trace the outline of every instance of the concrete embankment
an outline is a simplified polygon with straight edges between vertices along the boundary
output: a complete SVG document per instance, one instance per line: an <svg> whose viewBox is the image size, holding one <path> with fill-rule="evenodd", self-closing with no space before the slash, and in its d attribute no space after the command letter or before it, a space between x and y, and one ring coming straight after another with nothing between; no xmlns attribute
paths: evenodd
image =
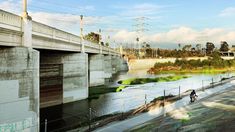
<svg viewBox="0 0 235 132"><path fill-rule="evenodd" d="M149 69L154 66L154 64L158 62L159 63L171 62L174 63L177 58L157 58L155 59L133 59L128 62L129 67L130 71L132 70L136 70ZM197 59L203 60L208 59L208 57L189 57L184 59L189 60L199 60ZM183 58L178 58L181 59Z"/></svg>
<svg viewBox="0 0 235 132"><path fill-rule="evenodd" d="M205 98L204 99L192 104L187 107L183 107L170 112L165 116L161 116L145 123L137 126L127 131L135 131L133 132L144 131L209 131L218 132L225 131L227 132L234 131L235 127L235 103L234 99L235 93L235 89L234 87L221 93L214 94Z"/></svg>

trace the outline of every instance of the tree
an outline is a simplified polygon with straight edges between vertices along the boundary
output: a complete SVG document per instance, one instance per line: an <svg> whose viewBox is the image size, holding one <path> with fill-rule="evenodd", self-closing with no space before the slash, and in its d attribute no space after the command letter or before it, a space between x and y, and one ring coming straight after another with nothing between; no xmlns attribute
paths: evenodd
<svg viewBox="0 0 235 132"><path fill-rule="evenodd" d="M227 52L229 50L229 46L227 42L225 41L221 41L221 44L220 51L225 52Z"/></svg>
<svg viewBox="0 0 235 132"><path fill-rule="evenodd" d="M211 54L214 50L215 47L213 43L211 42L207 42L206 45L206 52L207 54Z"/></svg>
<svg viewBox="0 0 235 132"><path fill-rule="evenodd" d="M93 32L89 33L88 34L84 36L84 39L91 41L98 44L99 43L101 39L101 35Z"/></svg>
<svg viewBox="0 0 235 132"><path fill-rule="evenodd" d="M201 44L196 44L196 50L200 52L201 50Z"/></svg>
<svg viewBox="0 0 235 132"><path fill-rule="evenodd" d="M144 42L143 45L143 47L145 51L145 56L148 57L152 57L153 53L153 49L151 48L150 44L149 44L146 42Z"/></svg>
<svg viewBox="0 0 235 132"><path fill-rule="evenodd" d="M186 45L183 47L183 51L190 51L190 50L192 46L193 45Z"/></svg>
<svg viewBox="0 0 235 132"><path fill-rule="evenodd" d="M109 47L109 43L107 42L106 41L105 46Z"/></svg>
<svg viewBox="0 0 235 132"><path fill-rule="evenodd" d="M181 44L180 43L178 45L180 51L181 48Z"/></svg>

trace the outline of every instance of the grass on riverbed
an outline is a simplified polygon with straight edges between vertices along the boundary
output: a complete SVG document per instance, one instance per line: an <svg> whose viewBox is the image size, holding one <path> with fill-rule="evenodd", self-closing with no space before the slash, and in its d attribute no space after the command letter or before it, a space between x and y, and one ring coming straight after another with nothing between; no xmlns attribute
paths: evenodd
<svg viewBox="0 0 235 132"><path fill-rule="evenodd" d="M178 76L169 76L165 77L149 78L135 78L124 80L119 81L118 83L124 85L133 85L142 84L154 82L163 82L176 81L181 79L188 78L188 76L180 76L176 75Z"/></svg>
<svg viewBox="0 0 235 132"><path fill-rule="evenodd" d="M214 74L223 73L231 71L235 71L235 69L231 69L230 67L230 69L226 68L222 69L224 68L217 69L213 68L204 68L202 69L192 69L176 70L160 71L159 71L155 74L161 74L159 73L163 74L176 73L174 74L180 73L178 74L189 73L197 73L202 74L200 73L207 74Z"/></svg>
<svg viewBox="0 0 235 132"><path fill-rule="evenodd" d="M89 90L89 99L98 99L100 95L112 92L121 92L125 87L126 89L126 86L122 86L124 85L117 87L108 87L103 85L103 86L90 87Z"/></svg>
<svg viewBox="0 0 235 132"><path fill-rule="evenodd" d="M123 84L121 86L113 87L102 86L90 87L89 90L89 99L98 99L100 95L112 92L120 92L128 86L124 86L127 85L132 85L143 84L153 82L163 82L176 81L181 79L188 78L188 76L178 76L178 75L176 76L159 77L155 78L136 78L124 80L118 82L119 84Z"/></svg>

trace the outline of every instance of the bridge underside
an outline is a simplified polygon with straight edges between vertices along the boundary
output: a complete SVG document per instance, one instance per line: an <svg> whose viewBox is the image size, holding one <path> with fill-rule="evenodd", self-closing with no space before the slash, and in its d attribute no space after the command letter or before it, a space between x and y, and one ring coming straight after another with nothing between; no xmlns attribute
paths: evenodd
<svg viewBox="0 0 235 132"><path fill-rule="evenodd" d="M41 50L40 53L40 75L41 83L40 90L42 95L39 97L44 97L41 99L40 106L41 108L44 107L55 105L63 103L66 103L78 100L84 99L88 97L88 55L84 53L75 53L65 52L51 51L47 51ZM47 92L43 93L45 88Z"/></svg>

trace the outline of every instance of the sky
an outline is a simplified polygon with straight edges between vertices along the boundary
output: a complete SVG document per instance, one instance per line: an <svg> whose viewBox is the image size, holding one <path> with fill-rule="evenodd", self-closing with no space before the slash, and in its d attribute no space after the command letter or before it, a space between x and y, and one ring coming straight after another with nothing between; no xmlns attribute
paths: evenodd
<svg viewBox="0 0 235 132"><path fill-rule="evenodd" d="M115 43L124 45L133 46L136 44L136 38L139 37L141 42L145 42L150 43L153 47L168 48L176 48L179 43L184 44L194 44L199 43L205 45L206 42L212 42L218 46L221 41L227 41L230 45L235 44L235 0L28 0L28 11L30 16L36 21L76 34L80 35L80 27L79 23L80 15L84 15L84 34L91 32L98 32L101 28L103 41L108 41L111 43ZM0 0L0 9L2 9L20 15L22 8L22 0ZM144 29L142 33L136 31Z"/></svg>

